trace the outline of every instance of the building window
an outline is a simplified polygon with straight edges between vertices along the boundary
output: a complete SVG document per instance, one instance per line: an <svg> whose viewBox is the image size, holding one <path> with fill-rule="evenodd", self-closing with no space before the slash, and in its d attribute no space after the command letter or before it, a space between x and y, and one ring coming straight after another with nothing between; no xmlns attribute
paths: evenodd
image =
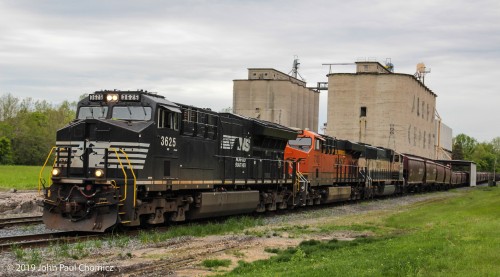
<svg viewBox="0 0 500 277"><path fill-rule="evenodd" d="M360 110L360 117L366 117L367 113L367 108L365 107L361 107Z"/></svg>
<svg viewBox="0 0 500 277"><path fill-rule="evenodd" d="M429 104L427 104L427 122L429 119Z"/></svg>
<svg viewBox="0 0 500 277"><path fill-rule="evenodd" d="M419 109L420 106L420 102L418 97L417 99L417 116L420 116L420 107Z"/></svg>
<svg viewBox="0 0 500 277"><path fill-rule="evenodd" d="M423 142L423 147L425 150L426 146L426 131L424 131Z"/></svg>
<svg viewBox="0 0 500 277"><path fill-rule="evenodd" d="M408 142L411 146L411 123L408 128Z"/></svg>
<svg viewBox="0 0 500 277"><path fill-rule="evenodd" d="M414 127L414 131L413 142L413 146L416 146L417 134L417 129L418 128Z"/></svg>

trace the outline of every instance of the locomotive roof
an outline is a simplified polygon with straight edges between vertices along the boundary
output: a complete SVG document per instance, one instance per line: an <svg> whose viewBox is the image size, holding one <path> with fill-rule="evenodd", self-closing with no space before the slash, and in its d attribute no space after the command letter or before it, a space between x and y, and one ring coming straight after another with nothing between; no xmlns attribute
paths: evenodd
<svg viewBox="0 0 500 277"><path fill-rule="evenodd" d="M365 151L365 147L363 145L347 140L337 140L337 148L343 150L357 152L363 152Z"/></svg>
<svg viewBox="0 0 500 277"><path fill-rule="evenodd" d="M287 139L295 139L298 133L296 130L271 122L230 113L218 113L222 117L245 119L252 122L255 134L260 135L273 137ZM217 114L217 113L207 109L171 102L161 95L141 90L132 91L112 90L103 90L101 91L97 91L93 94L120 94L118 95L128 94L139 95L149 103L156 103L168 107L173 111L180 112L181 108L191 107L196 109L203 110ZM87 105L91 102L89 97L80 100L79 104Z"/></svg>
<svg viewBox="0 0 500 277"><path fill-rule="evenodd" d="M236 114L228 113L221 113L220 116L225 116L231 118L237 118L249 120L253 122L254 133L258 135L268 136L288 139L288 140L296 138L299 132L295 130L276 123L248 117Z"/></svg>
<svg viewBox="0 0 500 277"><path fill-rule="evenodd" d="M174 107L178 109L181 107L175 103L168 100L163 96L156 93L140 90L101 90L102 91L97 91L93 93L96 94L116 94L120 95L125 94L132 94L136 95L138 94L147 99L148 101L146 102L152 102L171 107ZM79 102L83 104L89 104L87 103L91 102L88 97L86 97Z"/></svg>

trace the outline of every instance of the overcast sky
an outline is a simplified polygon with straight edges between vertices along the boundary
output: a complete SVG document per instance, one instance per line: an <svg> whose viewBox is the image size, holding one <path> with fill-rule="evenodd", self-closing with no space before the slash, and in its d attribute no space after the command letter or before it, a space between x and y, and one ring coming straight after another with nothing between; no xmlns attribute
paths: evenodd
<svg viewBox="0 0 500 277"><path fill-rule="evenodd" d="M346 1L294 1L253 0L249 1L162 1L144 0L88 1L0 0L0 94L11 93L19 97L30 97L58 103L64 100L75 101L79 95L103 89L142 89L159 92L172 101L219 110L232 105L233 80L247 78L247 68L270 67L287 73L291 70L294 54L300 58L299 72L311 86L327 80L328 69L322 63L351 63L363 58L374 58L383 64L390 57L397 73L414 74L417 63L424 62L431 71L426 77L426 85L437 94L437 109L446 124L453 128L454 135L464 133L482 141L488 141L500 135L500 1L471 0L369 1L356 0ZM320 123L326 121L326 92L322 92L321 101ZM352 72L355 66L336 66L334 72Z"/></svg>

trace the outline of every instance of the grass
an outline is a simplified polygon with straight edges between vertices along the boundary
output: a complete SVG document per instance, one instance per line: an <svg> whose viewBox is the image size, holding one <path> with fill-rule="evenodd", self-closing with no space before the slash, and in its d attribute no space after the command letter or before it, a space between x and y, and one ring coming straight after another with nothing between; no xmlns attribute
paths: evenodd
<svg viewBox="0 0 500 277"><path fill-rule="evenodd" d="M202 262L202 265L208 268L227 267L231 265L231 260L227 259L207 259Z"/></svg>
<svg viewBox="0 0 500 277"><path fill-rule="evenodd" d="M23 262L29 265L39 265L42 261L42 254L40 250L38 249L24 249L20 248L17 244L15 244L11 246L11 250L18 261Z"/></svg>
<svg viewBox="0 0 500 277"><path fill-rule="evenodd" d="M0 190L6 190L14 188L20 190L32 190L38 188L38 183L39 173L41 169L41 166L22 166L6 165L2 165L0 168ZM46 175L46 179L48 179L49 171L45 170Z"/></svg>
<svg viewBox="0 0 500 277"><path fill-rule="evenodd" d="M157 232L153 230L149 231L141 231L139 234L139 241L146 244L149 243L158 243L175 237L188 236L200 237L210 235L216 235L230 233L237 233L242 231L243 229L258 226L263 224L262 219L245 216L241 216L239 217L232 217L222 222L193 223L179 226L173 226L166 232Z"/></svg>
<svg viewBox="0 0 500 277"><path fill-rule="evenodd" d="M340 241L334 240L323 242L313 240L302 242L298 247L282 250L268 249L268 252L274 252L278 254L268 260L250 263L240 262L238 267L228 274L236 276L390 276L498 276L500 272L499 254L500 248L500 237L498 233L500 229L500 188L479 188L472 190L458 192L456 197L428 203L414 205L402 211L389 212L385 215L377 213L372 214L375 219L365 215L356 218L356 223L351 226L342 221L340 226L332 224L322 226L322 232L341 230L370 231L373 235L351 241Z"/></svg>

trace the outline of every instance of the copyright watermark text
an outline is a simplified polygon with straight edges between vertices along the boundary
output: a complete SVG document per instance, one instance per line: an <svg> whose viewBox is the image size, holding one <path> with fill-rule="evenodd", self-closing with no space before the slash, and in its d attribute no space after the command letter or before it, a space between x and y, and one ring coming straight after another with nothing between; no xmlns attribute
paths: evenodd
<svg viewBox="0 0 500 277"><path fill-rule="evenodd" d="M18 272L114 272L118 271L118 267L111 265L100 265L78 264L73 265L57 264L43 264L35 265L37 264L19 263L14 264L10 264L5 266L9 272L15 271Z"/></svg>

